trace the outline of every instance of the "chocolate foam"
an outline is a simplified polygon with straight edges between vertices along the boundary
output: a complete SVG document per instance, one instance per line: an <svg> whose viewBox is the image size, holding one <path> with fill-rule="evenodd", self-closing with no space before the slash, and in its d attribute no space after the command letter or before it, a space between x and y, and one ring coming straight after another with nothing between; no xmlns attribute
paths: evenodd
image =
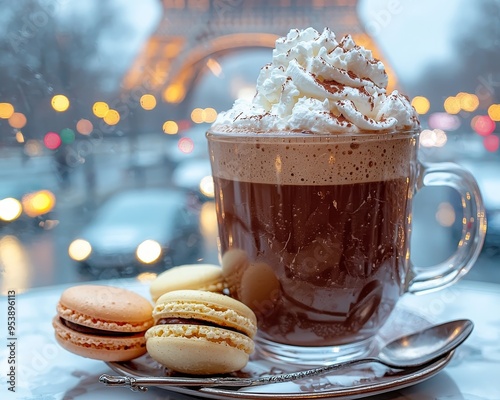
<svg viewBox="0 0 500 400"><path fill-rule="evenodd" d="M395 179L409 176L417 145L416 137L410 132L349 135L315 135L280 132L255 134L219 127L216 132L213 128L208 134L209 140L209 152L212 163L213 177L247 182L290 185L334 185L381 181Z"/></svg>

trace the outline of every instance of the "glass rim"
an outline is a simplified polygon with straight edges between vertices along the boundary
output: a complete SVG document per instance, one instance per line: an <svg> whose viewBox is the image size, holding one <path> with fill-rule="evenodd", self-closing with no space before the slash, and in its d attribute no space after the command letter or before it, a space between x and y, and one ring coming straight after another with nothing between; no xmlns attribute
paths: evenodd
<svg viewBox="0 0 500 400"><path fill-rule="evenodd" d="M209 127L206 132L206 136L208 140L223 141L230 142L234 140L243 141L254 141L263 142L270 140L282 139L287 142L293 141L294 142L336 142L340 143L345 142L359 142L402 139L417 138L421 132L421 128L396 130L376 131L349 132L341 133L323 133L287 131L246 131L242 129L231 131L218 130L218 127Z"/></svg>

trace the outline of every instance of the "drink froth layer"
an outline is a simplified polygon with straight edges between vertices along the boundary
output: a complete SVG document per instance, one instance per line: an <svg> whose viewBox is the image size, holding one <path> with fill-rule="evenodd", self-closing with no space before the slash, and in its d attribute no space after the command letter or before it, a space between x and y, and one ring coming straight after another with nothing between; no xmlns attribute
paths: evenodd
<svg viewBox="0 0 500 400"><path fill-rule="evenodd" d="M250 134L246 132L229 131L208 134L210 155L214 177L247 182L288 185L337 185L381 181L410 176L411 160L415 159L417 140L413 133L395 133L348 135L316 135L289 133L274 133Z"/></svg>

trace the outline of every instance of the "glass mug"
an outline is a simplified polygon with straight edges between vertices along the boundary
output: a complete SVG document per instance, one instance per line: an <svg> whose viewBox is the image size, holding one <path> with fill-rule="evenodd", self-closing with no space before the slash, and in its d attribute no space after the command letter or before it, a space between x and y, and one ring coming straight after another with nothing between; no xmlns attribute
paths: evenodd
<svg viewBox="0 0 500 400"><path fill-rule="evenodd" d="M253 308L258 320L257 349L268 358L300 364L325 364L366 354L372 349L376 334L388 318L400 297L406 293L419 293L439 289L454 283L470 269L479 255L486 231L485 213L477 183L467 171L454 164L423 165L417 158L419 131L331 135L290 133L218 132L212 129L207 132L208 145L214 183L222 267L231 295ZM415 268L410 261L410 237L412 221L412 198L422 186L441 186L456 188L462 199L463 215L462 236L456 252L447 260L433 267Z"/></svg>

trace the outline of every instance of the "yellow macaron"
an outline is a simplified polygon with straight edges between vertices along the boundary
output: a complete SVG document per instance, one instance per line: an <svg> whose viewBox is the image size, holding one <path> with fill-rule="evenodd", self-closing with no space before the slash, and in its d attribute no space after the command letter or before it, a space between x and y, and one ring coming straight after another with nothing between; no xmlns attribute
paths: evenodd
<svg viewBox="0 0 500 400"><path fill-rule="evenodd" d="M146 353L146 341L144 335L146 330L155 324L152 315L153 306L149 301L136 293L122 288L100 285L79 285L68 288L63 292L57 305L57 313L52 322L57 342L65 349L76 354L84 357L106 361L121 361L133 359Z"/></svg>
<svg viewBox="0 0 500 400"><path fill-rule="evenodd" d="M153 311L153 315L156 325L150 328L146 333L146 344L149 355L158 362L172 370L188 374L195 374L202 375L227 373L239 370L247 364L250 356L254 349L253 338L256 334L257 324L255 315L250 308L238 301L222 294L197 290L180 290L169 292L161 296L157 301Z"/></svg>
<svg viewBox="0 0 500 400"><path fill-rule="evenodd" d="M188 264L174 267L161 273L152 282L150 286L150 294L155 303L160 296L170 291L187 289L194 290L204 290L218 293L222 293L224 288L224 281L221 267L216 265L208 264Z"/></svg>

